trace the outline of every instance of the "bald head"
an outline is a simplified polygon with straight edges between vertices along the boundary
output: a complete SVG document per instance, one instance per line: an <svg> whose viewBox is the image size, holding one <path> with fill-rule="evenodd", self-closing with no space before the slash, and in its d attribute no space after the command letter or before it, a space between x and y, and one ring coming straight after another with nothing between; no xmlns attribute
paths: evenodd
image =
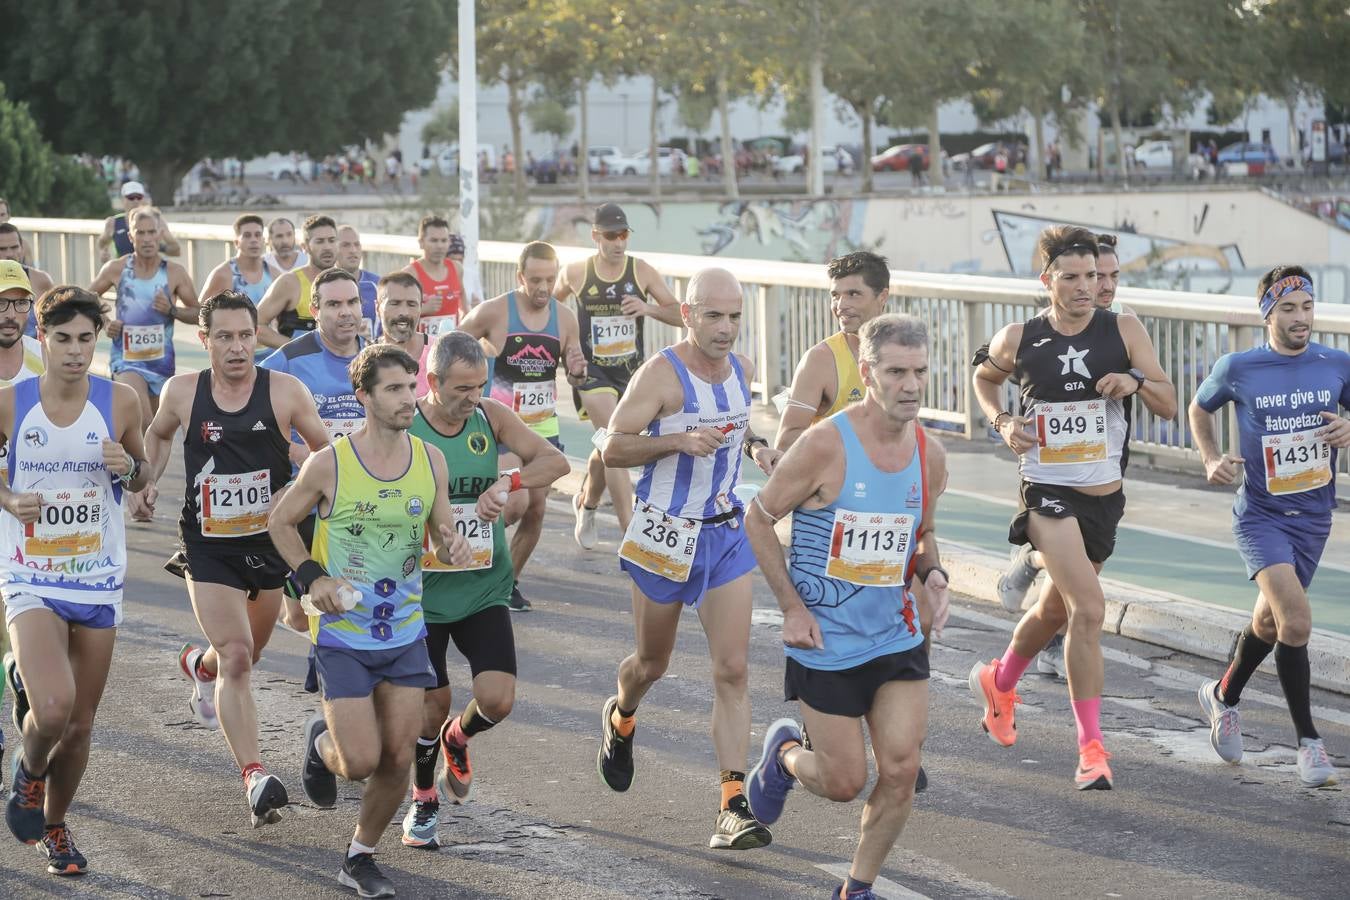
<svg viewBox="0 0 1350 900"><path fill-rule="evenodd" d="M685 303L692 307L702 306L715 299L731 299L740 300L743 295L738 279L728 270L718 267L711 267L699 271L689 280L685 294Z"/></svg>

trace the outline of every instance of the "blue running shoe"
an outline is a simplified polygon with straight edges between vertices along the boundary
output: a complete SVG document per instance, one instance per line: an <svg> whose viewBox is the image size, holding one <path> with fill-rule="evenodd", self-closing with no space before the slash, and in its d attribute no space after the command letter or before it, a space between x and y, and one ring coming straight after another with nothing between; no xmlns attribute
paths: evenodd
<svg viewBox="0 0 1350 900"><path fill-rule="evenodd" d="M844 885L836 885L832 895L832 900L878 900L877 896L870 887L850 892L845 892Z"/></svg>
<svg viewBox="0 0 1350 900"><path fill-rule="evenodd" d="M5 811L6 822L12 834L23 843L34 845L42 838L45 830L45 796L47 776L31 776L21 764L21 754L15 752L12 767L12 785Z"/></svg>
<svg viewBox="0 0 1350 900"><path fill-rule="evenodd" d="M787 795L795 783L795 778L785 771L779 760L779 752L784 744L790 742L802 743L802 729L793 719L784 718L774 722L766 732L761 758L746 776L745 793L752 813L759 822L767 825L775 823L781 815Z"/></svg>

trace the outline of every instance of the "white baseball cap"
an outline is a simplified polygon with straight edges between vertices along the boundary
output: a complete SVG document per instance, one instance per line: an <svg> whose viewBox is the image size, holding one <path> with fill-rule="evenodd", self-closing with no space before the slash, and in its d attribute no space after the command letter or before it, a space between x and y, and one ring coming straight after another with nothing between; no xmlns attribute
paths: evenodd
<svg viewBox="0 0 1350 900"><path fill-rule="evenodd" d="M135 181L129 181L122 186L121 191L121 196L125 198L129 196L138 194L144 197L147 193L142 183Z"/></svg>

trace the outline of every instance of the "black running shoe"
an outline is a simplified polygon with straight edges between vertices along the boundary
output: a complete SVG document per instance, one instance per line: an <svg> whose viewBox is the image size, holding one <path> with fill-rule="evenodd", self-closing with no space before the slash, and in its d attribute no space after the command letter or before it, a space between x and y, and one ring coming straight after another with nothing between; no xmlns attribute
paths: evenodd
<svg viewBox="0 0 1350 900"><path fill-rule="evenodd" d="M21 753L15 752L11 765L11 787L5 810L6 823L11 832L19 841L31 845L35 844L42 838L45 828L45 794L47 783L47 775L35 777L29 774L24 766Z"/></svg>
<svg viewBox="0 0 1350 900"><path fill-rule="evenodd" d="M336 777L327 767L317 749L317 741L320 735L328 730L324 716L320 713L312 717L306 724L304 750L304 761L302 767L302 787L307 798L316 806L322 808L331 808L335 806L337 797Z"/></svg>
<svg viewBox="0 0 1350 900"><path fill-rule="evenodd" d="M346 887L355 889L360 898L386 898L395 896L395 888L393 882L382 874L374 862L373 854L364 853L346 857L337 877L339 883Z"/></svg>
<svg viewBox="0 0 1350 900"><path fill-rule="evenodd" d="M717 817L714 831L709 842L710 849L726 849L745 850L766 846L772 842L772 833L751 814L746 798L742 795L735 795L729 802L728 806L720 811Z"/></svg>
<svg viewBox="0 0 1350 900"><path fill-rule="evenodd" d="M4 676L7 680L14 699L12 705L12 721L18 735L18 739L22 741L23 722L30 705L17 668L17 661L12 651L4 655L3 660Z"/></svg>
<svg viewBox="0 0 1350 900"><path fill-rule="evenodd" d="M55 825L47 825L38 847L48 859L47 871L51 874L62 876L70 876L84 874L87 868L87 860L75 847L70 831L63 822Z"/></svg>
<svg viewBox="0 0 1350 900"><path fill-rule="evenodd" d="M921 765L917 774L915 788L915 793L925 792L928 787L928 778L924 769Z"/></svg>
<svg viewBox="0 0 1350 900"><path fill-rule="evenodd" d="M634 777L634 766L632 754L632 748L635 731L627 737L620 736L612 725L612 715L617 707L617 695L606 700L602 712L602 742L597 759L597 771L606 785L616 792L625 792L630 788Z"/></svg>
<svg viewBox="0 0 1350 900"><path fill-rule="evenodd" d="M248 782L246 792L250 808L253 827L258 828L266 824L275 824L281 820L280 810L289 804L288 792L280 780L267 772L259 770L253 773Z"/></svg>
<svg viewBox="0 0 1350 900"><path fill-rule="evenodd" d="M518 583L514 583L511 594L508 602L509 608L513 611L523 612L532 610L532 604L524 597L520 591Z"/></svg>

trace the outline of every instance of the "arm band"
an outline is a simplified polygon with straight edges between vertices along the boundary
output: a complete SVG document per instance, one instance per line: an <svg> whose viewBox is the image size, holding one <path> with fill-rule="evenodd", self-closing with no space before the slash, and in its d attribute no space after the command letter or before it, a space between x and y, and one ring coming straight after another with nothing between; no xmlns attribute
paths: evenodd
<svg viewBox="0 0 1350 900"><path fill-rule="evenodd" d="M295 571L294 575L305 593L308 593L314 581L321 577L328 577L329 573L321 564L311 558L304 561Z"/></svg>
<svg viewBox="0 0 1350 900"><path fill-rule="evenodd" d="M510 470L510 484L507 492L514 492L520 490L522 486L522 481L520 471L519 469Z"/></svg>
<svg viewBox="0 0 1350 900"><path fill-rule="evenodd" d="M951 581L949 574L941 565L935 565L920 574L921 583L925 585L929 577L935 571L939 572L943 575L949 586Z"/></svg>

